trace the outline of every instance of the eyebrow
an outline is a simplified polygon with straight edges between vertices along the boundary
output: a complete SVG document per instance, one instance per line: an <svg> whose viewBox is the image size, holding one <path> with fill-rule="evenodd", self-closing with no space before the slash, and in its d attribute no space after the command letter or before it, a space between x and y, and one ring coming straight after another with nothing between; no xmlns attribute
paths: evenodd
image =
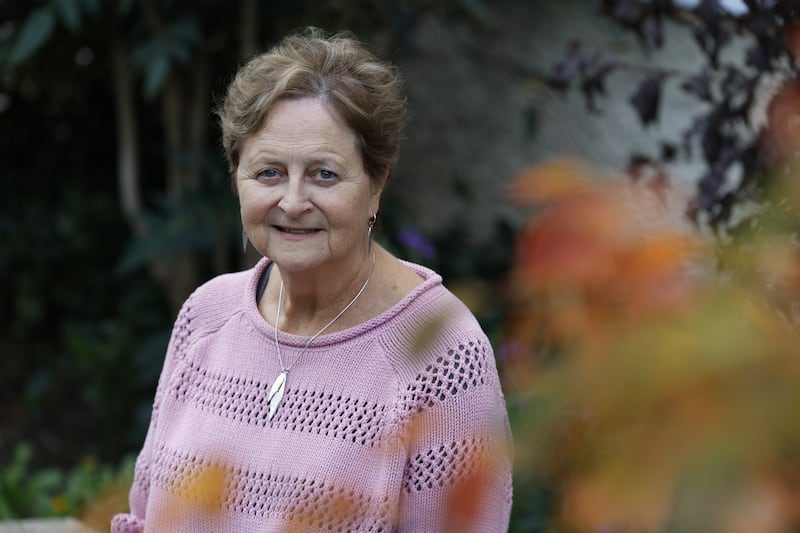
<svg viewBox="0 0 800 533"><path fill-rule="evenodd" d="M341 167L345 166L344 161L345 158L339 156L332 152L321 155L315 155L308 159L303 159L302 162L305 166L318 165L333 165ZM280 165L285 165L284 160L268 152L264 153L260 153L251 159L243 159L242 162L249 166Z"/></svg>

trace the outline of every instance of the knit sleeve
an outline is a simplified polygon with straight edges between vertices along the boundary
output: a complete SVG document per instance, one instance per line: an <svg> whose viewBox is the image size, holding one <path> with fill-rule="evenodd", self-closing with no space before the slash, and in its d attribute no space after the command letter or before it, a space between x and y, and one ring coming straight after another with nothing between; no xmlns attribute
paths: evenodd
<svg viewBox="0 0 800 533"><path fill-rule="evenodd" d="M183 352L188 341L191 319L192 296L183 305L174 324L168 346L163 367L160 375L152 408L150 422L143 446L135 461L134 478L129 494L130 512L114 516L111 523L111 533L142 533L144 529L145 512L149 495L150 483L150 471L153 443L158 424L159 407L168 385L176 361Z"/></svg>
<svg viewBox="0 0 800 533"><path fill-rule="evenodd" d="M402 425L407 452L407 460L403 478L399 514L399 530L405 532L417 531L502 532L508 528L512 497L511 474L511 437L505 405L491 346L484 334L478 330L469 338L447 340L437 344L417 367L412 378L405 388L401 407L405 421Z"/></svg>

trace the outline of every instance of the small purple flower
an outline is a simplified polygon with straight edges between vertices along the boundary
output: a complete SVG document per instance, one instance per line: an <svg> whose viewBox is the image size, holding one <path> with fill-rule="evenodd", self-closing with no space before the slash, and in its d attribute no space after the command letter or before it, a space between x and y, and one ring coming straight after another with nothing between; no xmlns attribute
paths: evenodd
<svg viewBox="0 0 800 533"><path fill-rule="evenodd" d="M397 238L400 244L409 250L418 252L424 259L432 259L436 257L436 249L433 243L424 235L418 231L407 229L402 229L397 234Z"/></svg>
<svg viewBox="0 0 800 533"><path fill-rule="evenodd" d="M504 362L508 362L516 352L518 348L518 343L515 341L511 341L509 342L503 342L498 349L497 354L498 359Z"/></svg>

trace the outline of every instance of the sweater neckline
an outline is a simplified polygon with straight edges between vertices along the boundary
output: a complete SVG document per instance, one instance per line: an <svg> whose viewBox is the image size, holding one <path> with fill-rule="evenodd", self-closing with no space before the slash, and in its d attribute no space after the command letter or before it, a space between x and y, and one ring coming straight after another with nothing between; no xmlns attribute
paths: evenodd
<svg viewBox="0 0 800 533"><path fill-rule="evenodd" d="M382 313L358 325L336 332L319 336L314 342L310 349L347 341L364 334L371 330L387 323L411 305L424 294L443 284L441 276L429 268L409 261L401 260L401 262L418 274L424 280L401 300ZM266 268L273 263L269 258L263 257L250 270L248 282L243 293L245 315L249 318L256 330L261 332L271 339L275 336L275 328L261 316L256 299L259 281ZM278 336L281 343L288 346L304 347L309 336L296 335L278 330Z"/></svg>

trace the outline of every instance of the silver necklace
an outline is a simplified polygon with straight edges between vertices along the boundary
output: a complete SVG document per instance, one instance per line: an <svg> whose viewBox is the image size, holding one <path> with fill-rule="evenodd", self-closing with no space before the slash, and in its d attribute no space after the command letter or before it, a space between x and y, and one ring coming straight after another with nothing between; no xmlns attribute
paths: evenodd
<svg viewBox="0 0 800 533"><path fill-rule="evenodd" d="M374 268L374 254L372 260L372 266L369 275L359 290L349 303L332 319L322 328L318 331L307 341L302 350L293 363L287 367L283 361L278 335L284 285L282 278L280 286L278 305L275 327L275 343L281 370L271 387L268 397L269 409L268 416L268 420L271 421L276 413L283 397L287 376L290 369L299 361L313 341L326 330L348 310L359 298L365 290L371 278Z"/></svg>

